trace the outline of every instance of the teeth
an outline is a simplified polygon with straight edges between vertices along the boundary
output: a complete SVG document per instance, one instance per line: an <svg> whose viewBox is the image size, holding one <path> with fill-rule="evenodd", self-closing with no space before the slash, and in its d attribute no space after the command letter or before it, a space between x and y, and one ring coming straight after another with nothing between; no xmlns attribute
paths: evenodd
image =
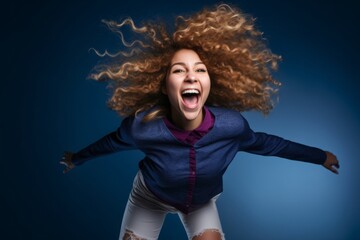
<svg viewBox="0 0 360 240"><path fill-rule="evenodd" d="M186 90L185 90L181 93L184 94L199 94L199 91L195 89L188 89Z"/></svg>

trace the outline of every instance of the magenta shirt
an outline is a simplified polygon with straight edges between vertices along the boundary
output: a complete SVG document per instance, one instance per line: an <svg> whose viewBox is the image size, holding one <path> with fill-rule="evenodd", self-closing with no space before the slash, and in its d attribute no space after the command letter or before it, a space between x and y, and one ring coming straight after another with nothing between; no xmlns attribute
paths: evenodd
<svg viewBox="0 0 360 240"><path fill-rule="evenodd" d="M205 113L205 115L203 120L199 127L191 131L184 130L179 128L172 123L168 118L164 118L164 122L167 127L171 132L180 142L188 144L193 145L203 136L207 134L212 128L214 125L215 118L214 117L207 107L204 107Z"/></svg>

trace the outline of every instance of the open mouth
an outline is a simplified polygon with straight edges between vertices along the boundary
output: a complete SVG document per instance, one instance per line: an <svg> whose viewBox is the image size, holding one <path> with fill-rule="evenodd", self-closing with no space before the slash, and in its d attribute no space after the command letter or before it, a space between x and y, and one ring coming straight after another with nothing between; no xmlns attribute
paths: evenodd
<svg viewBox="0 0 360 240"><path fill-rule="evenodd" d="M197 106L199 101L200 91L196 89L186 89L181 93L183 101L183 102L186 108L191 109L195 109Z"/></svg>

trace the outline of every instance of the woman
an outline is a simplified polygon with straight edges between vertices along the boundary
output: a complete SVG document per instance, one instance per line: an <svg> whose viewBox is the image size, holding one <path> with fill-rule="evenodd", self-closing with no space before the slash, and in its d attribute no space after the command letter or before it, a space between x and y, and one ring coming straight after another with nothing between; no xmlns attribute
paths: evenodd
<svg viewBox="0 0 360 240"><path fill-rule="evenodd" d="M189 239L198 240L225 239L222 230L215 202L222 190L222 176L239 150L262 155L275 156L318 164L337 174L339 163L333 154L314 147L307 146L264 133L253 132L240 112L253 109L267 114L272 108L271 96L277 91L278 82L271 76L271 71L275 69L280 57L274 54L266 47L259 31L254 28L253 20L238 9L223 4L211 9L205 9L188 18L179 17L173 35L169 34L161 24L146 23L143 27L136 27L131 19L127 19L121 23L106 22L109 27L120 34L124 45L132 50L128 53L122 52L114 56L113 64L100 66L98 72L92 75L93 79L110 81L114 90L108 105L125 118L118 129L76 153L65 152L60 163L66 166L64 173L92 158L121 150L138 149L145 153L145 158L141 161L125 211L120 232L120 239L157 239L167 212L178 213L187 233ZM143 37L142 41L138 40L130 44L126 42L119 28L126 24L130 25L134 32Z"/></svg>

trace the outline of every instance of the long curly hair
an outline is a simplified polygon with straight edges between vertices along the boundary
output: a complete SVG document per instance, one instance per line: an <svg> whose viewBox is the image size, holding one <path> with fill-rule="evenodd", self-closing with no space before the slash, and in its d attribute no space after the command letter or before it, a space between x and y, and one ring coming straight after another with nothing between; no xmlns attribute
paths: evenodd
<svg viewBox="0 0 360 240"><path fill-rule="evenodd" d="M281 84L273 78L272 73L276 68L281 57L272 53L267 46L261 32L255 28L253 18L235 7L223 3L210 9L206 8L188 17L178 16L175 22L175 29L171 35L163 22L146 22L139 28L130 17L119 23L112 21L103 21L111 30L119 34L122 43L129 51L121 51L115 54L105 53L101 54L96 51L98 55L111 57L112 61L96 66L95 71L90 77L96 80L108 81L112 90L112 95L108 102L109 107L124 117L136 114L149 109L153 109L143 120L147 121L164 116L170 112L170 106L167 96L163 94L161 90L164 85L171 58L178 49L192 49L198 54L207 67L211 82L211 90L206 105L223 107L240 111L257 110L267 115L273 106L273 97ZM127 43L121 30L124 26L128 26L138 36L137 40Z"/></svg>

